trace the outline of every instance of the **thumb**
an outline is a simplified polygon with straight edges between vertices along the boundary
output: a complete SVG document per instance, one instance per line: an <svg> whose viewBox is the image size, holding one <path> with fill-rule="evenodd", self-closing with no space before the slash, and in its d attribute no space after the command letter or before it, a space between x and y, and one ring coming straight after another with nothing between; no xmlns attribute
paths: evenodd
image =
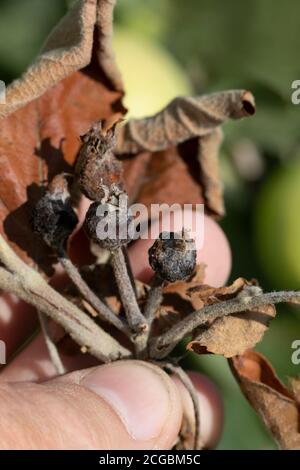
<svg viewBox="0 0 300 470"><path fill-rule="evenodd" d="M4 383L0 385L0 411L1 415L0 432L0 448L5 449L149 449L153 448L164 449L171 448L179 431L182 418L182 406L177 387L167 374L154 365L139 361L118 361L118 362L89 369L74 372L42 384L24 383Z"/></svg>

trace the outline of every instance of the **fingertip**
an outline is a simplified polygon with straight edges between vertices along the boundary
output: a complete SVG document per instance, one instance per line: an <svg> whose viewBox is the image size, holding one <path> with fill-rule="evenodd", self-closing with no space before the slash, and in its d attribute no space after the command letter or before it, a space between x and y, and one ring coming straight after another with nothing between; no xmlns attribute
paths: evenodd
<svg viewBox="0 0 300 470"><path fill-rule="evenodd" d="M50 358L43 334L39 333L31 340L29 344L12 359L1 372L0 378L0 382L37 382L49 380L56 376L57 372L53 363ZM97 364L97 360L88 354L84 354L80 352L80 348L78 346L78 351L71 355L66 354L59 350L60 357L63 363L65 370L68 372L93 366ZM52 326L56 328L56 324Z"/></svg>
<svg viewBox="0 0 300 470"><path fill-rule="evenodd" d="M129 361L119 361L85 370L78 371L57 378L50 382L57 385L70 384L77 384L91 392L90 399L96 402L99 398L98 407L103 429L108 429L107 442L110 449L170 449L176 441L182 420L182 404L178 389L171 378L160 368L150 363L136 360ZM98 444L102 445L101 436L99 436ZM81 402L81 407L85 404ZM101 417L101 407L103 410Z"/></svg>
<svg viewBox="0 0 300 470"><path fill-rule="evenodd" d="M1 294L0 299L0 328L1 334L0 339L5 343L7 359L22 345L22 344L34 330L38 325L36 312L35 308L18 298L13 294L12 294L6 292ZM27 319L23 323L20 329L20 318Z"/></svg>
<svg viewBox="0 0 300 470"><path fill-rule="evenodd" d="M203 246L198 250L197 259L197 263L203 263L206 265L204 282L214 287L218 287L225 284L230 274L231 266L231 251L229 243L225 234L221 227L212 219L205 215L204 218L204 227ZM140 239L130 246L129 251L129 256L133 269L133 273L136 278L143 282L149 283L154 273L149 264L148 259L148 251L161 231L162 224L156 221L151 229L152 239ZM174 215L174 223L171 228L175 231L181 230L182 226L181 214ZM190 210L190 217L185 217L185 228L192 230L193 228L194 213Z"/></svg>
<svg viewBox="0 0 300 470"><path fill-rule="evenodd" d="M205 216L204 223L204 240L203 247L198 251L197 258L198 263L203 263L206 265L205 278L205 283L214 287L219 287L226 284L230 274L232 261L231 249L227 238L224 232L218 223L214 220L207 216Z"/></svg>
<svg viewBox="0 0 300 470"><path fill-rule="evenodd" d="M188 374L194 385L198 393L200 413L200 432L205 448L214 448L218 443L222 433L223 427L224 412L222 399L219 391L214 383L209 378L202 374L195 372L189 372ZM194 422L194 411L191 398L187 390L182 383L177 377L172 377L179 390L182 401L183 410L191 420L191 422Z"/></svg>

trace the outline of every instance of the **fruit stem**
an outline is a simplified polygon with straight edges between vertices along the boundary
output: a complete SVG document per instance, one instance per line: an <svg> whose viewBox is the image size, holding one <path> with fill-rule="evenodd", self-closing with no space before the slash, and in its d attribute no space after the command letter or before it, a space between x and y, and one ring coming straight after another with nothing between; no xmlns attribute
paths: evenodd
<svg viewBox="0 0 300 470"><path fill-rule="evenodd" d="M155 275L152 281L150 291L149 290L147 301L145 306L144 315L147 320L149 324L149 329L155 317L155 313L161 304L163 297L163 289L165 282L157 275Z"/></svg>
<svg viewBox="0 0 300 470"><path fill-rule="evenodd" d="M138 297L135 280L134 277L132 270L132 269L126 246L123 246L122 249L125 261L128 274L134 291L134 292L137 299Z"/></svg>
<svg viewBox="0 0 300 470"><path fill-rule="evenodd" d="M68 256L65 250L61 249L58 255L59 260L68 275L79 291L88 302L94 307L98 314L101 319L108 322L114 326L119 330L128 336L130 335L130 331L125 322L112 311L103 301L98 298L83 279L75 265L72 262Z"/></svg>
<svg viewBox="0 0 300 470"><path fill-rule="evenodd" d="M130 277L128 273L124 255L122 248L118 248L112 251L111 262L114 272L120 295L127 319L129 326L133 332L138 335L142 335L146 333L149 327L147 322L140 310Z"/></svg>

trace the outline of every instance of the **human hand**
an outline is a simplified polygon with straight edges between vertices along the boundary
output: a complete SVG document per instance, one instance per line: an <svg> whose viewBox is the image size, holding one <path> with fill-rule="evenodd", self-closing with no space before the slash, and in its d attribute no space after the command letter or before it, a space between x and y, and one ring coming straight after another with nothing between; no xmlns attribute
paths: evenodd
<svg viewBox="0 0 300 470"><path fill-rule="evenodd" d="M140 361L120 361L109 365L96 366L96 361L87 355L71 356L64 354L62 358L68 374L56 378L42 335L38 336L5 367L0 375L0 448L5 449L130 449L171 448L179 432L184 409L192 412L191 400L183 386L156 366ZM10 295L4 294L0 300L1 339L6 342L8 353L14 353L19 345L29 336L34 326L35 313L33 309ZM212 285L221 285L226 281L230 268L230 251L224 234L215 222L206 217L204 245L198 256L207 265L206 282ZM206 446L213 447L217 441L222 427L222 403L215 387L204 375L193 373L190 376L198 392L201 418L201 434ZM147 259L147 249L152 244L152 240L139 240L131 247L129 254L133 265L134 275L144 281L148 281L152 274Z"/></svg>

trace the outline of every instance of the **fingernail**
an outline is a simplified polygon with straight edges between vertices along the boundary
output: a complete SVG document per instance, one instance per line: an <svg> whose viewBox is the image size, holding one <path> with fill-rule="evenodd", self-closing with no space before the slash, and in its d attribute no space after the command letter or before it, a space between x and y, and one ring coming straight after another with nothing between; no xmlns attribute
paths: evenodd
<svg viewBox="0 0 300 470"><path fill-rule="evenodd" d="M170 398L171 394L171 384L170 380L166 374L154 366L136 361L136 362L120 361L116 363L98 367L91 372L82 379L80 384L92 391L96 393L110 405L122 421L130 435L135 439L141 441L146 441L158 437L161 433L169 417L171 410Z"/></svg>

